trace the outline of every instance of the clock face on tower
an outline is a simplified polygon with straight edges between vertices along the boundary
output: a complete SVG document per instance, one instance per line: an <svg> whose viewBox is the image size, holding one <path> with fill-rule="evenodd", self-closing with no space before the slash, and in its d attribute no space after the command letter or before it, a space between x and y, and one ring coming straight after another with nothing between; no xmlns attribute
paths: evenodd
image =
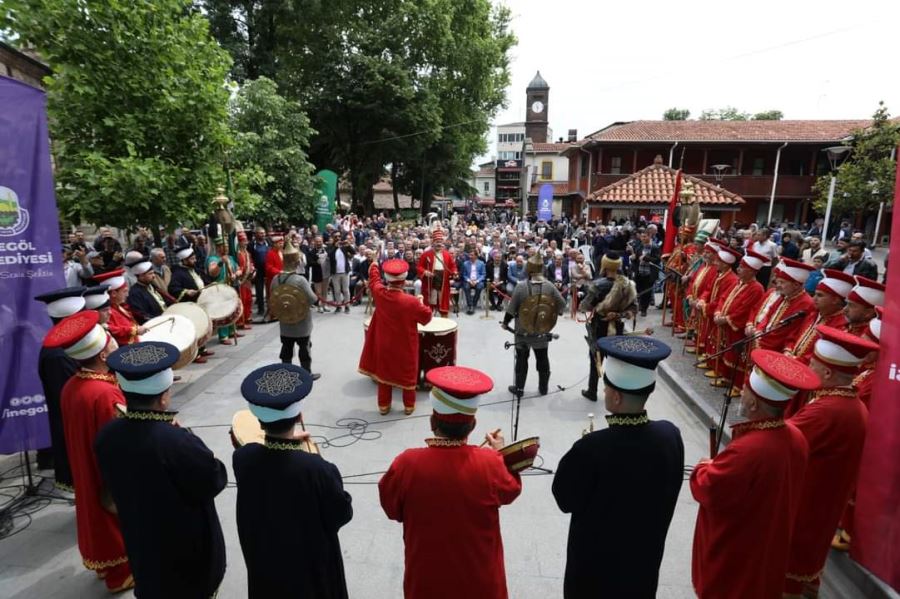
<svg viewBox="0 0 900 599"><path fill-rule="evenodd" d="M531 106L531 108L532 112L538 114L542 112L544 108L544 104L543 103L539 101L535 101Z"/></svg>

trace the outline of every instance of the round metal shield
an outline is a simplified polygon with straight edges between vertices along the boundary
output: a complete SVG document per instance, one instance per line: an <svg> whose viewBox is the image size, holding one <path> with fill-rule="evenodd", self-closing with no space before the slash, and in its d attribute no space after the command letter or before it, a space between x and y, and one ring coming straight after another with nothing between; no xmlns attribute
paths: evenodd
<svg viewBox="0 0 900 599"><path fill-rule="evenodd" d="M272 291L270 299L273 315L281 322L288 324L296 324L306 319L309 313L309 304L308 299L305 294L300 288L284 283L276 286Z"/></svg>
<svg viewBox="0 0 900 599"><path fill-rule="evenodd" d="M548 333L553 329L557 321L557 309L554 301L552 297L548 295L537 294L531 295L524 299L520 305L518 317L520 325L525 333L535 335L540 335Z"/></svg>

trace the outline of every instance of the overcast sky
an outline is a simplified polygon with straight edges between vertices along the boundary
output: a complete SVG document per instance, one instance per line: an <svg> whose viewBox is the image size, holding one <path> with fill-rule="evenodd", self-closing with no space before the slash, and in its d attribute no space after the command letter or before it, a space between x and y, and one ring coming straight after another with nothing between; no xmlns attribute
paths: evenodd
<svg viewBox="0 0 900 599"><path fill-rule="evenodd" d="M855 119L871 117L880 99L885 101L894 116L900 115L900 36L900 3L896 0L760 0L738 3L685 0L681 2L654 0L505 0L513 15L512 27L519 41L511 53L511 85L507 92L508 106L500 111L494 124L525 120L525 88L538 69L550 86L549 119L555 137L565 136L568 129L576 128L580 138L616 120L660 119L667 107L689 108L694 119L705 109L731 105L750 113L773 109L781 110L787 119ZM496 152L492 130L488 158Z"/></svg>

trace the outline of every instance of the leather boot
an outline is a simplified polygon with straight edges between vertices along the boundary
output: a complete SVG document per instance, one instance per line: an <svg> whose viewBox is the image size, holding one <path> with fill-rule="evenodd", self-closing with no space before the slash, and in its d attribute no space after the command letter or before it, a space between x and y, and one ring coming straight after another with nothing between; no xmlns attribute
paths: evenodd
<svg viewBox="0 0 900 599"><path fill-rule="evenodd" d="M541 396L547 395L548 391L550 373L549 371L545 373L539 373L539 392Z"/></svg>

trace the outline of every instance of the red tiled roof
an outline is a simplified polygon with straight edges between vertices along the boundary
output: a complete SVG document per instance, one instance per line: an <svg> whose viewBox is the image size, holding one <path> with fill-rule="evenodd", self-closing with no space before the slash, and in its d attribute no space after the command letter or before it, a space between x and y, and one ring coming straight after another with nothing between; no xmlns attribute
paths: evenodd
<svg viewBox="0 0 900 599"><path fill-rule="evenodd" d="M567 150L571 144L567 143L533 143L533 151L536 153L558 153Z"/></svg>
<svg viewBox="0 0 900 599"><path fill-rule="evenodd" d="M776 121L754 120L742 121L688 120L684 121L637 121L613 124L589 136L588 141L658 142L693 141L726 142L766 142L790 141L801 142L837 142L851 135L856 130L871 125L871 120L786 120Z"/></svg>
<svg viewBox="0 0 900 599"><path fill-rule="evenodd" d="M551 184L553 187L553 196L563 196L569 194L568 182L538 181L532 184L530 195L537 195L541 186L547 183Z"/></svg>
<svg viewBox="0 0 900 599"><path fill-rule="evenodd" d="M588 202L596 203L668 205L674 191L676 170L662 164L654 164L614 183L598 190L588 196ZM699 178L684 174L682 178L684 186L688 181L692 185L695 195L701 205L734 206L745 204L744 199L736 194L718 187Z"/></svg>

